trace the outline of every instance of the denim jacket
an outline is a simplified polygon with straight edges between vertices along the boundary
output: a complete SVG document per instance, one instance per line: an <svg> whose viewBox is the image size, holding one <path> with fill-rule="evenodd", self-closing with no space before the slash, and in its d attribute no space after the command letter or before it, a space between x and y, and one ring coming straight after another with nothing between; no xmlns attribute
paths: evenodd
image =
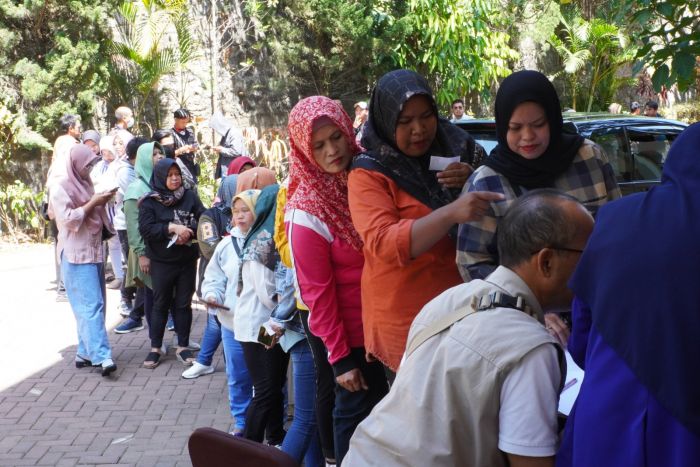
<svg viewBox="0 0 700 467"><path fill-rule="evenodd" d="M294 278L294 270L285 266L279 261L275 270L276 291L278 298L278 303L273 311L271 315L271 320L285 329L285 333L279 342L286 351L299 341L305 337L305 332L298 311L295 297Z"/></svg>
<svg viewBox="0 0 700 467"><path fill-rule="evenodd" d="M285 266L279 261L275 270L276 291L278 298L278 303L271 315L272 319L287 330L291 330L299 333L305 335L304 329L301 322L296 305L294 282L294 270Z"/></svg>

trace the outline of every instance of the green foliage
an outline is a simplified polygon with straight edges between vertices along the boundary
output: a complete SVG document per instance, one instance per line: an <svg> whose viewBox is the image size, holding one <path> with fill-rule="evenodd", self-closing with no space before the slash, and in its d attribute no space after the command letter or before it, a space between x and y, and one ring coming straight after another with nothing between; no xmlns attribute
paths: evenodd
<svg viewBox="0 0 700 467"><path fill-rule="evenodd" d="M558 53L562 61L563 69L556 75L565 74L569 82L572 96L572 108L577 109L578 105L577 98L581 93L586 102L585 111L604 110L612 100L614 93L626 80L618 77L617 72L623 65L632 63L636 50L622 30L617 26L596 18L589 21L584 19L574 10L573 14L560 16L561 26L557 33L552 35L549 41Z"/></svg>
<svg viewBox="0 0 700 467"><path fill-rule="evenodd" d="M13 175L22 163L16 156L19 151L23 150L27 151L41 149L47 150L52 147L47 140L40 134L34 131L27 125L26 116L22 110L17 111L13 111L9 105L9 98L0 95L0 185L4 185L13 180Z"/></svg>
<svg viewBox="0 0 700 467"><path fill-rule="evenodd" d="M411 0L405 15L396 17L392 33L394 48L393 58L398 66L414 69L426 76L433 84L439 105L448 105L451 100L474 91L487 95L492 85L499 78L510 74L510 62L518 58L518 53L509 46L510 36L504 31L512 25L508 12L503 9L500 2L493 0Z"/></svg>
<svg viewBox="0 0 700 467"><path fill-rule="evenodd" d="M510 73L510 62L517 58L517 52L509 46L510 37L505 31L511 24L510 15L497 0L456 0L393 2L382 0L341 1L337 0L253 0L245 3L246 13L253 19L255 43L250 57L257 63L266 62L271 64L272 71L260 85L286 97L291 104L306 95L321 94L340 99L348 104L360 98L366 98L375 80L385 72L400 67L414 69L427 77L433 86L440 105L447 104L453 99L471 92L487 94L495 80Z"/></svg>
<svg viewBox="0 0 700 467"><path fill-rule="evenodd" d="M363 0L356 2L332 0L290 0L268 1L253 0L245 3L246 12L252 19L255 26L255 36L250 58L258 62L268 62L273 74L263 77L274 101L276 94L285 96L294 104L300 97L319 94L326 95L349 102L367 96L370 84L378 69L382 69L382 63L374 63L374 50L383 44L377 40L371 1Z"/></svg>
<svg viewBox="0 0 700 467"><path fill-rule="evenodd" d="M15 180L13 184L9 184L3 187L0 191L0 235L9 235L16 241L23 239L26 231L30 237L35 240L41 238L43 231L44 223L39 214L39 208L43 196L42 192L37 193L21 181Z"/></svg>
<svg viewBox="0 0 700 467"><path fill-rule="evenodd" d="M136 110L135 115L136 119L143 119L145 109L151 99L155 115L155 127L160 126L160 94L165 91L159 87L163 77L181 70L196 57L197 45L191 33L192 27L187 8L186 2L180 0L172 1L161 1L143 0L135 2L124 0L117 9L117 38L108 42L108 48L111 58L111 79L113 86L112 90L120 102L129 105ZM175 45L169 45L169 34L175 37Z"/></svg>
<svg viewBox="0 0 700 467"><path fill-rule="evenodd" d="M107 89L107 75L104 47L104 22L114 4L114 0L75 0L68 2L55 0L15 2L1 0L0 5L0 81L0 94L12 98L11 112L26 112L27 124L46 137L52 137L55 132L58 118L65 113L80 114L86 122L90 120L98 97Z"/></svg>
<svg viewBox="0 0 700 467"><path fill-rule="evenodd" d="M197 193L205 207L209 207L212 206L220 181L214 178L214 174L216 163L218 159L218 154L211 150L201 149L197 154L197 161L200 165L200 175L198 178Z"/></svg>
<svg viewBox="0 0 700 467"><path fill-rule="evenodd" d="M696 100L682 104L678 104L673 107L676 114L676 118L687 123L692 124L690 123L700 122L700 100Z"/></svg>
<svg viewBox="0 0 700 467"><path fill-rule="evenodd" d="M521 37L529 37L533 42L542 46L545 51L549 45L548 41L554 33L560 23L560 11L559 4L553 0L527 1L522 7L522 13L515 13L520 17L520 21L518 25Z"/></svg>
<svg viewBox="0 0 700 467"><path fill-rule="evenodd" d="M634 12L630 21L643 46L638 51L637 56L656 70L652 78L655 89L660 90L662 85L669 87L674 83L678 83L678 88L683 91L694 85L698 72L697 58L700 54L700 1L670 0L660 2L645 0L626 0L624 4Z"/></svg>

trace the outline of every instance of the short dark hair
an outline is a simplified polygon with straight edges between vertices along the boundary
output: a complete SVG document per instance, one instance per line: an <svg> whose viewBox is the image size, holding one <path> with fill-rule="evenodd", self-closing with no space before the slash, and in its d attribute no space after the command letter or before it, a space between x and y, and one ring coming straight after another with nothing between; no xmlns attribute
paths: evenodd
<svg viewBox="0 0 700 467"><path fill-rule="evenodd" d="M464 101L461 99L456 99L452 101L451 106L451 107L455 105L457 103L462 103L460 104L464 105Z"/></svg>
<svg viewBox="0 0 700 467"><path fill-rule="evenodd" d="M152 137L152 141L156 141L159 142L163 139L169 136L172 136L172 132L170 130L166 129L158 129L153 133Z"/></svg>
<svg viewBox="0 0 700 467"><path fill-rule="evenodd" d="M658 104L657 102L653 100L650 100L646 102L645 106L653 109L658 110Z"/></svg>
<svg viewBox="0 0 700 467"><path fill-rule="evenodd" d="M62 132L67 133L70 128L74 127L76 123L80 122L80 116L71 114L66 114L59 118L59 125Z"/></svg>
<svg viewBox="0 0 700 467"><path fill-rule="evenodd" d="M512 268L530 259L534 253L546 247L565 246L575 240L576 232L576 225L572 224L562 207L562 201L571 201L580 204L576 198L561 191L551 188L545 188L530 191L516 200L511 206L498 226L497 233L498 252L501 265Z"/></svg>
<svg viewBox="0 0 700 467"><path fill-rule="evenodd" d="M151 142L146 138L141 136L137 136L129 141L129 142L126 146L126 153L129 160L135 159L137 154L138 148L142 145Z"/></svg>
<svg viewBox="0 0 700 467"><path fill-rule="evenodd" d="M173 114L174 118L190 118L191 116L190 112L186 109L182 108L176 110Z"/></svg>

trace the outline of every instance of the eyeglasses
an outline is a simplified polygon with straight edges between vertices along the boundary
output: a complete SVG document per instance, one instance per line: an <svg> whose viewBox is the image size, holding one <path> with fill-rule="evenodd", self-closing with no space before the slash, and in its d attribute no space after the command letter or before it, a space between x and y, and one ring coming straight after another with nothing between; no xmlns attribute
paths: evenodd
<svg viewBox="0 0 700 467"><path fill-rule="evenodd" d="M531 253L531 255L534 255L538 253L543 249L548 248L554 250L572 252L582 254L584 250L565 247L551 246L546 246L544 247Z"/></svg>

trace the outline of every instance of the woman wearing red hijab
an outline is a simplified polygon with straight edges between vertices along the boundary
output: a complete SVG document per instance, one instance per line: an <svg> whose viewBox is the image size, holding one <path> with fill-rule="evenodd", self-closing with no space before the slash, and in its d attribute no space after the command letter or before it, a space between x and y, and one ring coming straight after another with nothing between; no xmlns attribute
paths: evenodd
<svg viewBox="0 0 700 467"><path fill-rule="evenodd" d="M285 216L286 227L301 299L309 310L309 326L312 333L321 338L327 350L327 357L333 368L337 385L333 416L336 459L339 465L348 448L350 439L356 427L387 392L388 388L382 365L365 359L360 290L360 283L364 259L362 252L362 240L353 225L348 204L348 169L353 157L361 151L355 140L351 120L339 104L326 97L315 96L301 100L290 113L288 129L292 150L290 154L290 178Z"/></svg>
<svg viewBox="0 0 700 467"><path fill-rule="evenodd" d="M228 167L227 175L238 175L258 165L250 158L246 156L239 156L230 163Z"/></svg>

